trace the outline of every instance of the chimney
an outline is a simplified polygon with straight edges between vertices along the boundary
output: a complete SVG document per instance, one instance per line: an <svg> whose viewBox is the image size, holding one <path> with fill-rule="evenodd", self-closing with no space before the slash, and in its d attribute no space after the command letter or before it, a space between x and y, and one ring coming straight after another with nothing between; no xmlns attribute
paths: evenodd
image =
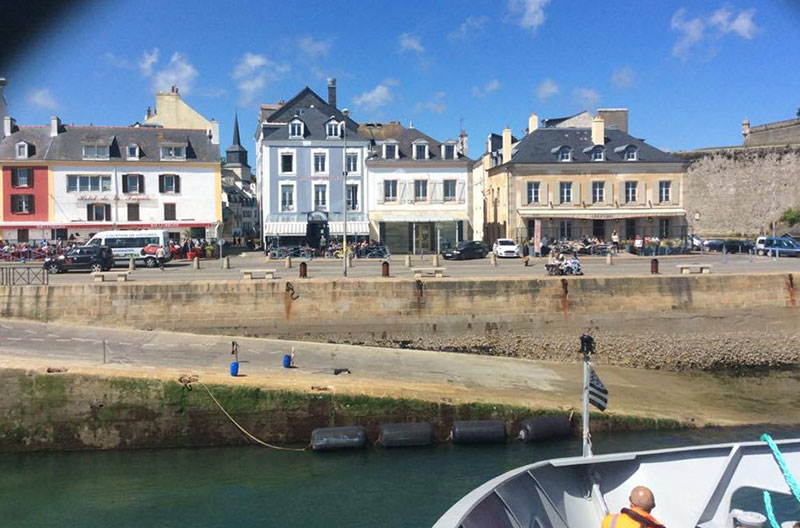
<svg viewBox="0 0 800 528"><path fill-rule="evenodd" d="M597 116L592 119L591 129L592 133L592 143L595 145L604 145L605 141L605 120L601 117Z"/></svg>
<svg viewBox="0 0 800 528"><path fill-rule="evenodd" d="M15 132L17 128L16 124L16 120L10 116L5 116L3 124L3 131L4 137L8 137L14 132Z"/></svg>
<svg viewBox="0 0 800 528"><path fill-rule="evenodd" d="M750 133L750 126L749 119L745 118L742 123L742 133L746 138Z"/></svg>
<svg viewBox="0 0 800 528"><path fill-rule="evenodd" d="M61 120L56 116L52 116L50 120L50 136L55 137L59 134L61 126Z"/></svg>
<svg viewBox="0 0 800 528"><path fill-rule="evenodd" d="M210 122L211 124L210 137L211 135L211 143L215 145L219 145L220 141L219 136L220 136L219 125L218 121L212 118Z"/></svg>
<svg viewBox="0 0 800 528"><path fill-rule="evenodd" d="M503 164L507 163L511 161L512 153L512 140L511 129L507 126L503 129L502 142L502 162Z"/></svg>
<svg viewBox="0 0 800 528"><path fill-rule="evenodd" d="M458 150L460 154L466 157L468 149L468 137L467 133L463 130L461 130L459 135L458 146Z"/></svg>
<svg viewBox="0 0 800 528"><path fill-rule="evenodd" d="M336 90L336 78L327 78L328 100L328 104L336 108L337 103Z"/></svg>
<svg viewBox="0 0 800 528"><path fill-rule="evenodd" d="M150 119L152 115L151 107L149 106L147 106L145 119Z"/></svg>
<svg viewBox="0 0 800 528"><path fill-rule="evenodd" d="M613 108L609 109L597 109L597 116L604 119L606 126L610 128L615 128L620 131L627 134L629 129L629 113L628 109L622 108Z"/></svg>
<svg viewBox="0 0 800 528"><path fill-rule="evenodd" d="M531 133L538 129L538 118L537 114L533 113L531 113L529 117L528 124L528 133Z"/></svg>

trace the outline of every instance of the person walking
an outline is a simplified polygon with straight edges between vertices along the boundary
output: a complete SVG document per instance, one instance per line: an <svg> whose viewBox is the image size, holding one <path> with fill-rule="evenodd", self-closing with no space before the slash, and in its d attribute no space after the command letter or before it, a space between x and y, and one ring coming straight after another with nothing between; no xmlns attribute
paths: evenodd
<svg viewBox="0 0 800 528"><path fill-rule="evenodd" d="M528 244L527 241L522 244L522 259L525 267L529 266L530 254L530 249Z"/></svg>
<svg viewBox="0 0 800 528"><path fill-rule="evenodd" d="M614 254L617 254L619 251L620 239L619 235L616 230L613 230L611 235L612 247Z"/></svg>
<svg viewBox="0 0 800 528"><path fill-rule="evenodd" d="M156 251L156 258L158 262L159 267L161 271L165 271L164 267L165 255L165 251L163 245L159 245Z"/></svg>

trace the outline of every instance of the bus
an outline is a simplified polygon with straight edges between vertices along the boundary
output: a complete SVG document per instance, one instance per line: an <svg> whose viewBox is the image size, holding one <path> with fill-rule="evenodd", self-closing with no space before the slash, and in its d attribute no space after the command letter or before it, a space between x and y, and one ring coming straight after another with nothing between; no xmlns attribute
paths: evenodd
<svg viewBox="0 0 800 528"><path fill-rule="evenodd" d="M159 266L156 257L156 251L160 244L164 249L165 256L164 261L168 261L172 258L168 232L164 230L121 230L119 231L105 231L97 233L87 242L86 246L106 246L110 248L117 264L125 264L132 256L137 263L144 263L145 267L152 268Z"/></svg>

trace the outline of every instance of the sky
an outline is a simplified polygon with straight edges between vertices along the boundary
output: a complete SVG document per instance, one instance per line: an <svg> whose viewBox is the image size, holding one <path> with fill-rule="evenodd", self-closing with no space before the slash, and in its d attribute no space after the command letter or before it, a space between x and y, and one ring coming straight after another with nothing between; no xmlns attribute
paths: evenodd
<svg viewBox="0 0 800 528"><path fill-rule="evenodd" d="M457 137L461 126L469 133L470 157L477 158L484 150L486 135L510 126L515 134L523 135L531 111L541 118L571 115L585 109L629 108L631 134L665 150L678 150L741 144L741 122L746 116L753 125L795 117L800 103L800 4L795 0L616 1L609 3L592 0L438 0L258 1L87 1L38 35L15 64L0 67L0 75L8 79L5 95L10 114L22 125L46 124L52 114L69 124L126 125L143 119L146 107L154 104L154 92L177 85L185 101L206 117L220 121L222 149L230 145L234 114L238 112L243 141L252 163L258 104L288 100L307 85L326 98L326 77L337 77L339 108L347 108L358 122L398 120L441 140Z"/></svg>

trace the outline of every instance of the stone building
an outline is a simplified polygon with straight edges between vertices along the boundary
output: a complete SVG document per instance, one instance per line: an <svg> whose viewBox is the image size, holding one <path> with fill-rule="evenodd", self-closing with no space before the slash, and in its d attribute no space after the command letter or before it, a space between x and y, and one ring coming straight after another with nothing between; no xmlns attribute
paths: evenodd
<svg viewBox="0 0 800 528"><path fill-rule="evenodd" d="M226 151L225 161L222 167L223 237L230 242L234 238L250 239L258 236L259 230L259 212L255 186L247 157L247 150L241 145L237 114L234 121L233 143Z"/></svg>

